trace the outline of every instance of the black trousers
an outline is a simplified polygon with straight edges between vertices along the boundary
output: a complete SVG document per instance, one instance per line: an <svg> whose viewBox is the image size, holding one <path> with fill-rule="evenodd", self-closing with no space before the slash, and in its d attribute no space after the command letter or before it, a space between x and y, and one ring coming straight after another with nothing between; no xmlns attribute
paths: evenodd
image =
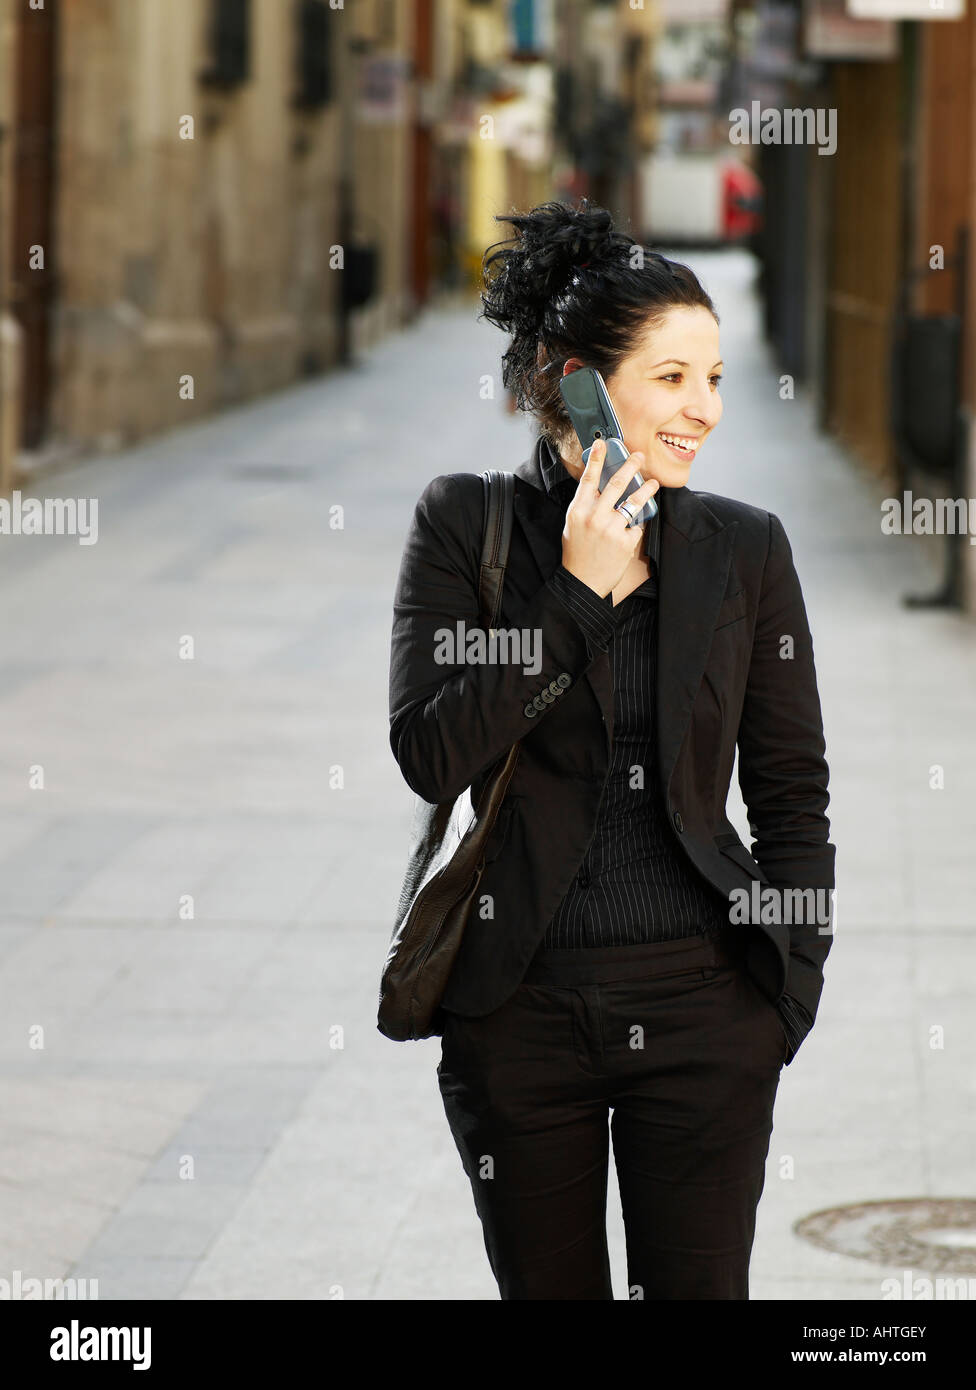
<svg viewBox="0 0 976 1390"><path fill-rule="evenodd" d="M779 1079L788 1045L777 1011L748 975L741 958L744 926L701 935L646 945L540 952L513 997L483 1018L446 1015L438 1075L445 1111L474 1195L489 1259L502 1299L612 1299L605 1214L611 1139L626 1231L629 1299L749 1299L748 1273Z"/></svg>

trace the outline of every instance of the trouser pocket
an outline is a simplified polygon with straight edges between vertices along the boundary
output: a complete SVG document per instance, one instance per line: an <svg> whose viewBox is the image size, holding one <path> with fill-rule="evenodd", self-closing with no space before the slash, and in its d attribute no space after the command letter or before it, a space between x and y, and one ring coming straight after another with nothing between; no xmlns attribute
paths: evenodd
<svg viewBox="0 0 976 1390"><path fill-rule="evenodd" d="M736 967L746 995L752 1000L752 1005L772 1040L772 1044L780 1068L785 1065L789 1049L789 1041L779 1011L760 988L743 964Z"/></svg>

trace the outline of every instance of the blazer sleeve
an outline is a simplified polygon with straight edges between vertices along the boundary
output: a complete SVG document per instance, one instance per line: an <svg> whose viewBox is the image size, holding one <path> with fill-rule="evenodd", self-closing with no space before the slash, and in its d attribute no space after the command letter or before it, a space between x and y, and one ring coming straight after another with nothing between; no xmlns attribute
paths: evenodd
<svg viewBox="0 0 976 1390"><path fill-rule="evenodd" d="M538 670L526 673L522 663L445 661L444 655L460 621L466 632L484 629L479 611L478 578L483 524L482 481L477 475L440 475L429 482L418 501L406 537L394 598L389 681L390 744L407 785L429 803L452 801L520 739L535 730L561 697L552 688L568 690L601 653L594 626L575 617L552 576L523 603L514 603L509 589L506 599L506 627L524 629L533 635L532 655L538 657ZM541 709L531 702L545 691Z"/></svg>
<svg viewBox="0 0 976 1390"><path fill-rule="evenodd" d="M823 965L832 943L833 914L829 909L834 880L835 847L829 843L828 768L811 633L789 540L778 516L769 513L769 547L763 571L753 645L738 736L739 761L738 778L754 841L751 852L773 887L823 890L810 896L811 907L802 921L790 924L790 962L785 990L815 1019L823 982Z"/></svg>

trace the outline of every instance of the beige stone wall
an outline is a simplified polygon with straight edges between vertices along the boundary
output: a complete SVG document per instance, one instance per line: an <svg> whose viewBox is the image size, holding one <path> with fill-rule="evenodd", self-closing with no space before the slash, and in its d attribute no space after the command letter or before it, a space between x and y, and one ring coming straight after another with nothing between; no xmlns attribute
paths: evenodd
<svg viewBox="0 0 976 1390"><path fill-rule="evenodd" d="M96 0L61 10L60 164L56 206L61 293L57 314L53 416L57 437L93 446L119 444L279 386L335 361L339 281L329 264L329 248L337 239L336 180L341 121L338 101L309 114L291 106L295 36L291 8L277 0L253 0L252 81L229 94L211 91L197 81L205 59L205 6L195 0ZM394 249L402 240L401 131L363 166L369 203L383 190L382 221ZM392 256L386 262L383 291L395 304L402 267ZM195 399L180 399L180 377L193 376ZM188 116L193 120L193 139L180 138Z"/></svg>

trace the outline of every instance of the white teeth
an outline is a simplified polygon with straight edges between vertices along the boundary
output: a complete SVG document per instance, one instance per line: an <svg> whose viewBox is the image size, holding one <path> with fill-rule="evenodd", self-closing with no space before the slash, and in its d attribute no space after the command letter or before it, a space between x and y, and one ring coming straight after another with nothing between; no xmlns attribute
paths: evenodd
<svg viewBox="0 0 976 1390"><path fill-rule="evenodd" d="M663 432L659 435L664 441L690 452L694 453L697 449L699 441L695 440L687 440L665 434Z"/></svg>

